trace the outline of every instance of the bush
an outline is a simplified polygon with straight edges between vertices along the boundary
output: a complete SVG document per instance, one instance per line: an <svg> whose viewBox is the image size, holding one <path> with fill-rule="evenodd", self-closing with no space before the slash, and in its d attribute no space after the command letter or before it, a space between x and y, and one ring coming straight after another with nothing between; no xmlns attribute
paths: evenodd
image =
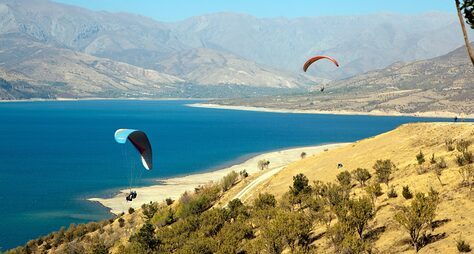
<svg viewBox="0 0 474 254"><path fill-rule="evenodd" d="M435 156L435 154L433 153L430 159L430 163L432 164L436 164L437 162Z"/></svg>
<svg viewBox="0 0 474 254"><path fill-rule="evenodd" d="M166 198L165 201L167 206L169 206L173 204L174 202L174 200L170 198Z"/></svg>
<svg viewBox="0 0 474 254"><path fill-rule="evenodd" d="M125 225L125 220L123 218L119 218L118 220L119 224L120 227L124 227Z"/></svg>
<svg viewBox="0 0 474 254"><path fill-rule="evenodd" d="M130 238L130 242L135 242L139 244L145 248L146 249L152 251L157 250L161 242L155 235L155 227L151 224L147 222L142 227L138 232Z"/></svg>
<svg viewBox="0 0 474 254"><path fill-rule="evenodd" d="M464 253L470 252L471 251L471 247L470 244L465 241L465 240L460 239L456 241L456 245L459 252Z"/></svg>
<svg viewBox="0 0 474 254"><path fill-rule="evenodd" d="M422 165L425 161L424 155L420 149L420 153L416 155L416 158L419 165Z"/></svg>
<svg viewBox="0 0 474 254"><path fill-rule="evenodd" d="M150 202L150 204L143 204L141 208L142 208L142 212L146 219L149 219L153 218L153 217L158 210L158 207L157 203Z"/></svg>
<svg viewBox="0 0 474 254"><path fill-rule="evenodd" d="M357 168L353 173L353 175L354 179L360 183L362 187L365 187L367 181L372 177L368 170L364 168Z"/></svg>
<svg viewBox="0 0 474 254"><path fill-rule="evenodd" d="M135 209L131 207L128 209L128 213L131 214L133 214L135 211Z"/></svg>
<svg viewBox="0 0 474 254"><path fill-rule="evenodd" d="M254 200L254 206L256 209L260 209L262 210L267 209L272 207L276 207L276 204L277 202L274 196L274 195L267 193L259 193L258 197Z"/></svg>
<svg viewBox="0 0 474 254"><path fill-rule="evenodd" d="M463 157L463 154L458 154L460 155L456 155L456 161L457 165L461 167L467 164L467 160L466 162L464 155Z"/></svg>
<svg viewBox="0 0 474 254"><path fill-rule="evenodd" d="M237 180L239 175L234 171L233 171L224 176L224 177L221 182L221 187L224 192L228 190L233 186L234 186Z"/></svg>
<svg viewBox="0 0 474 254"><path fill-rule="evenodd" d="M462 167L459 169L459 173L462 179L461 180L461 185L463 186L467 186L472 188L474 184L474 168L471 164L467 166Z"/></svg>
<svg viewBox="0 0 474 254"><path fill-rule="evenodd" d="M304 152L303 151L300 155L301 159L304 159L305 158L307 154Z"/></svg>
<svg viewBox="0 0 474 254"><path fill-rule="evenodd" d="M388 198L397 198L398 196L398 195L395 190L394 187L391 187L389 191L387 193Z"/></svg>
<svg viewBox="0 0 474 254"><path fill-rule="evenodd" d="M258 160L258 165L257 165L260 170L268 169L269 167L270 161L266 160L260 160L259 162Z"/></svg>
<svg viewBox="0 0 474 254"><path fill-rule="evenodd" d="M402 195L405 199L409 200L407 199L412 199L413 197L413 195L410 190L408 186L404 186L402 191Z"/></svg>
<svg viewBox="0 0 474 254"><path fill-rule="evenodd" d="M239 172L241 173L239 173L241 177L242 178L246 178L250 175L248 173L245 169L241 171Z"/></svg>
<svg viewBox="0 0 474 254"><path fill-rule="evenodd" d="M439 162L437 163L437 167L441 169L446 169L448 167L446 162L444 158L445 157L441 157Z"/></svg>
<svg viewBox="0 0 474 254"><path fill-rule="evenodd" d="M347 171L343 171L337 175L337 179L340 185L347 189L351 187L351 179L352 181L351 174Z"/></svg>
<svg viewBox="0 0 474 254"><path fill-rule="evenodd" d="M472 143L471 141L465 140L461 140L457 142L456 147L457 150L462 153L467 152L467 151L469 147Z"/></svg>
<svg viewBox="0 0 474 254"><path fill-rule="evenodd" d="M175 214L174 210L170 208L164 208L157 212L154 216L150 221L153 224L161 227L163 226L170 225L176 221Z"/></svg>
<svg viewBox="0 0 474 254"><path fill-rule="evenodd" d="M308 179L305 175L300 173L300 174L297 175L293 177L293 186L290 186L290 190L294 197L301 193L305 193L310 192L311 188L308 184Z"/></svg>
<svg viewBox="0 0 474 254"><path fill-rule="evenodd" d="M455 150L454 143L455 141L452 139L446 139L445 142L445 146L446 144L447 151L453 151Z"/></svg>
<svg viewBox="0 0 474 254"><path fill-rule="evenodd" d="M463 156L465 161L467 164L471 164L474 163L474 156L472 152L470 151L465 151L464 153L463 151Z"/></svg>

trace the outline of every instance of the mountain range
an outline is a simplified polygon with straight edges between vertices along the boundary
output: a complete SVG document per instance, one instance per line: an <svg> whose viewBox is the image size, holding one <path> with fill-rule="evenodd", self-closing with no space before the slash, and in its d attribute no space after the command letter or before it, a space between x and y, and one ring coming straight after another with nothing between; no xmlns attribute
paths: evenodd
<svg viewBox="0 0 474 254"><path fill-rule="evenodd" d="M3 73L13 72L25 76L21 81L11 79L5 74L0 77L5 85L0 88L0 99L18 98L133 97L216 97L254 96L260 94L279 94L307 90L311 84L343 79L387 66L399 61L410 61L439 56L462 45L462 37L455 15L446 13L428 13L416 15L405 15L385 13L357 16L288 18L258 18L244 14L230 13L218 13L194 17L173 23L161 22L135 14L94 11L45 0L0 0L0 68ZM300 69L305 59L313 54L330 54L341 62L341 69L323 62L305 74ZM36 93L21 93L25 88Z"/></svg>
<svg viewBox="0 0 474 254"><path fill-rule="evenodd" d="M318 91L296 95L267 97L213 101L213 103L229 106L247 106L280 109L311 111L337 111L373 113L399 113L415 115L421 114L430 115L448 114L457 115L462 114L474 117L474 69L467 56L465 47L461 47L447 54L431 59L417 61L409 63L397 62L383 69L371 71L351 78L332 82L326 85L324 92Z"/></svg>

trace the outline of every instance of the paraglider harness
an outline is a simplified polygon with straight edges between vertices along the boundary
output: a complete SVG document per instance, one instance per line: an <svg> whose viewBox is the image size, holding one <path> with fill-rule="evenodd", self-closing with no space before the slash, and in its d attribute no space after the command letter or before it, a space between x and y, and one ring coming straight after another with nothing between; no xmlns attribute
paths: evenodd
<svg viewBox="0 0 474 254"><path fill-rule="evenodd" d="M137 197L137 193L136 191L132 191L126 196L126 199L127 201L131 201Z"/></svg>

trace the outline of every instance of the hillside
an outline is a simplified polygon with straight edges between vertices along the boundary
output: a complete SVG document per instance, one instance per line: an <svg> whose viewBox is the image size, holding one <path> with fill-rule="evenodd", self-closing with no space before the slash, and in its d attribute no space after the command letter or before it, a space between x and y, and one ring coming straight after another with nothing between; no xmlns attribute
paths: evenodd
<svg viewBox="0 0 474 254"><path fill-rule="evenodd" d="M474 125L470 123L421 123L404 125L390 132L307 157L286 167L242 198L244 205L237 200L230 201L224 209L218 205L208 209L221 200L231 200L237 191L253 181L237 180L240 175L228 176L221 182L199 187L192 193L184 194L178 201L145 205L140 209L103 222L74 226L30 242L25 247L31 252L64 253L109 250L113 253L212 253L226 250L230 253L242 251L250 253L335 253L335 247L348 251L372 249L373 253L414 253L408 234L393 217L414 201L423 198L415 193L431 193L425 201L435 200L435 216L423 230L424 235L421 239L419 253L457 253L455 241L462 239L472 246L474 242L474 219L472 193L469 186L474 186L472 152L469 161L461 161L456 157L461 154L458 150L472 151L472 146L464 141L474 142ZM372 177L366 185L375 187L376 175L373 166L378 159L390 159L393 164L389 185L399 196L389 198L387 185L382 184L382 195L373 199L374 204L361 203L373 208L374 215L365 227L361 238L353 231L337 231L342 222L338 209L346 204L356 204L367 201L367 194L358 182L352 179L350 185L334 184L337 175L346 170L352 172L357 168L367 168ZM324 188L331 190L338 203L334 206L325 202ZM296 185L293 176L303 173L310 181L305 187L304 181ZM402 195L402 186L408 186L415 197L407 200ZM416 157L422 150L426 160L419 166ZM434 172L439 166L443 169L438 180ZM446 144L446 140L455 140L451 151ZM10 253L22 253L25 249L18 248ZM342 170L337 168L338 163L344 163ZM321 223L330 217L331 224ZM249 179L265 173L265 169ZM432 153L436 164L430 163ZM460 172L466 173L464 182ZM463 142L468 145L459 146Z"/></svg>
<svg viewBox="0 0 474 254"><path fill-rule="evenodd" d="M396 114L400 113L413 115L427 113L446 115L474 115L474 82L474 69L467 58L465 47L461 47L452 52L436 58L408 63L396 63L384 69L373 71L347 79L327 84L324 92L315 92L291 96L268 97L255 99L241 99L222 101L214 101L210 103L222 105L262 107L272 109L278 109L318 111L326 112L337 111Z"/></svg>

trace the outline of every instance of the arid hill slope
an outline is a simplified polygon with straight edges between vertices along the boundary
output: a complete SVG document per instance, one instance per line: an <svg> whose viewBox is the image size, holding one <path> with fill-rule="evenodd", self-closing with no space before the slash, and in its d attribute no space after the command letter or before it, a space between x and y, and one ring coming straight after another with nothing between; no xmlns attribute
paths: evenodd
<svg viewBox="0 0 474 254"><path fill-rule="evenodd" d="M382 184L384 194L377 199L377 204L380 208L375 219L369 226L373 228L386 226L385 230L375 244L375 248L382 253L410 253L414 251L406 242L409 236L392 217L398 206L410 204L401 195L402 187L408 185L413 192L428 192L431 187L440 193L441 200L439 204L436 220L449 220L434 230L433 234L445 237L422 248L419 253L457 253L456 246L456 240L461 236L469 242L474 244L474 191L469 192L469 188L460 186L461 178L459 172L460 168L455 161L455 156L460 153L456 150L448 152L445 145L445 139L450 138L459 140L464 139L474 141L474 123L427 123L425 124L412 124L404 125L392 131L339 148L306 158L287 167L256 189L247 200L252 200L258 193L267 192L273 194L278 198L288 191L293 182L293 176L303 172L311 181L320 180L325 182L336 181L336 175L344 170L352 171L358 168L367 168L375 178L374 171L372 167L377 159L391 159L397 167L390 183L398 193L398 197L394 199L388 199L386 194L387 188ZM433 152L437 159L444 157L449 167L441 175L442 186L434 174L429 161ZM426 161L424 165L428 172L421 174L417 173L419 167L415 156L421 151L425 154ZM358 186L352 191L360 196L361 190ZM325 238L317 241L318 245L325 246ZM338 163L343 163L344 169L337 169Z"/></svg>

